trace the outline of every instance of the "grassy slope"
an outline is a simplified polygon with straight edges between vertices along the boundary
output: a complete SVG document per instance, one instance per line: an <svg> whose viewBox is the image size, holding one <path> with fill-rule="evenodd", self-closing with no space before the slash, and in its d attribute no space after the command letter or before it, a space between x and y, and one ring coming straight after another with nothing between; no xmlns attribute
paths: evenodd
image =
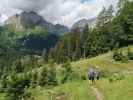
<svg viewBox="0 0 133 100"><path fill-rule="evenodd" d="M41 89L37 88L33 90L31 90L36 100L96 100L96 97L95 97L93 92L90 87L91 87L88 83L88 81L72 81L74 82L70 82L63 85L60 85L54 88L50 89ZM81 60L76 62L72 62L72 64L73 70L77 72L81 75L86 75L87 71L89 66L99 66L101 70L109 71L112 72L133 71L133 61L126 63L117 62L113 61L112 56L111 57L112 53L110 51L109 53L101 55L98 56L90 59ZM95 85L101 92L104 96L104 100L132 100L133 94L133 87L132 82L133 84L133 75L127 75L123 80L110 83L108 80L108 78L100 80L100 81L95 84ZM133 51L133 46L131 46L130 47ZM50 99L50 97L52 97L55 99ZM52 95L48 96L49 93ZM49 91L50 91L52 92L48 92ZM124 47L123 49L125 49Z"/></svg>
<svg viewBox="0 0 133 100"><path fill-rule="evenodd" d="M96 98L91 88L90 89L91 85L87 82L89 81L75 81L73 82L67 83L63 85L58 86L52 89L38 88L31 90L33 94L32 94L35 98L35 100L96 100ZM104 100L132 100L133 94L133 75L129 75L124 79L123 80L110 83L108 80L109 79L103 79L97 82L96 81L95 87L99 88L98 89L104 97Z"/></svg>
<svg viewBox="0 0 133 100"><path fill-rule="evenodd" d="M52 87L48 89L44 88L37 87L36 89L29 89L29 90L32 94L33 97L35 97L35 100L96 100L96 98L91 88L89 87L91 87L88 83L88 81L74 81L52 88ZM90 59L81 59L81 60L76 62L72 62L72 67L75 72L79 73L79 75L86 75L88 70L88 67L93 66L99 66L101 70L103 70L113 72L132 71L133 71L133 61L131 61L127 63L116 62L112 60L112 54L110 51L109 53L101 55L98 56ZM123 80L111 83L109 83L108 78L100 80L100 81L95 84L96 86L101 92L104 95L105 99L106 100L132 100L133 94L133 84L132 86L133 80L133 75L129 75L124 79ZM133 46L131 46L130 47L133 51ZM0 97L0 100L4 100L5 99L1 99ZM123 49L125 49L124 47Z"/></svg>
<svg viewBox="0 0 133 100"><path fill-rule="evenodd" d="M90 59L86 59L75 62L72 62L73 69L81 74L81 73L83 74L87 73L89 67L92 66L99 66L100 69L103 70L111 72L127 71L133 71L133 66L132 68L133 64L133 61L129 61L128 63L123 63L114 61L112 58L112 52L111 52L101 55L98 56ZM130 48L133 52L133 46L130 46ZM122 49L125 50L126 53L126 48L124 48Z"/></svg>
<svg viewBox="0 0 133 100"><path fill-rule="evenodd" d="M0 100L6 100L6 96L5 98L6 94L2 93L0 93Z"/></svg>
<svg viewBox="0 0 133 100"><path fill-rule="evenodd" d="M37 88L33 90L31 90L35 98L35 100L95 100L95 97L92 91L91 92L90 84L89 86L88 82L84 81L75 81L73 82L72 82L62 85L56 87L52 89L47 89L43 88L41 89ZM54 99L51 99L52 98Z"/></svg>
<svg viewBox="0 0 133 100"><path fill-rule="evenodd" d="M127 75L126 78L120 81L116 81L111 83L106 79L103 80L99 82L98 81L96 85L99 90L101 91L104 96L104 100L133 100L133 75Z"/></svg>

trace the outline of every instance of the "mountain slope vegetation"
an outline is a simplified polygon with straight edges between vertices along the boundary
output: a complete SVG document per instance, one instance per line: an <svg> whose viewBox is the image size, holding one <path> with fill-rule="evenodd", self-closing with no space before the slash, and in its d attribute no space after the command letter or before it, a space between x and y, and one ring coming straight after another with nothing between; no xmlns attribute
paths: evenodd
<svg viewBox="0 0 133 100"><path fill-rule="evenodd" d="M72 70L77 73L79 74L79 76L83 78L83 76L85 76L87 80L81 79L70 81L62 85L56 86L58 87L43 88L43 89L38 87L34 89L30 89L30 90L32 94L34 98L35 96L35 100L46 99L46 100L50 100L51 96L55 100L61 99L66 100L88 100L96 100L96 96L92 88L91 87L93 86L97 88L101 93L103 96L105 100L126 100L124 99L131 100L132 98L132 92L131 94L132 88L131 89L133 80L133 77L132 79L133 74L133 70L132 65L133 65L133 61L129 61L128 63L124 63L115 61L112 59L112 52L109 52L109 53L101 55L98 56L90 59L81 60L76 62L72 62ZM99 80L101 81L97 81L94 85L90 84L87 78L87 76L88 68L92 66L99 66L104 75L103 75L102 79ZM128 48L123 48L124 52L126 52L126 49ZM131 46L130 47L133 51L133 46Z"/></svg>

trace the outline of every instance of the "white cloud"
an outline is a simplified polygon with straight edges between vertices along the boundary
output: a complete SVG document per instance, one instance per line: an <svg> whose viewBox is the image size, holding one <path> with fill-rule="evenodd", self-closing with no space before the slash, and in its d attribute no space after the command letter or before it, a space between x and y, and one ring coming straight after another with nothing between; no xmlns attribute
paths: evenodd
<svg viewBox="0 0 133 100"><path fill-rule="evenodd" d="M84 0L2 0L1 0L0 7L0 13L1 13L5 15L10 16L16 13L20 13L22 11L35 11L39 13L47 20L53 23L58 23L66 25L69 27L76 21L82 18L90 18L94 17L100 12L103 7L103 6L107 7L111 4L116 5L117 0L85 0L82 2L80 2ZM2 16L0 19L1 20L3 21L4 19Z"/></svg>
<svg viewBox="0 0 133 100"><path fill-rule="evenodd" d="M0 25L3 25L5 20L9 19L8 18L7 16L2 14L1 16L0 14Z"/></svg>

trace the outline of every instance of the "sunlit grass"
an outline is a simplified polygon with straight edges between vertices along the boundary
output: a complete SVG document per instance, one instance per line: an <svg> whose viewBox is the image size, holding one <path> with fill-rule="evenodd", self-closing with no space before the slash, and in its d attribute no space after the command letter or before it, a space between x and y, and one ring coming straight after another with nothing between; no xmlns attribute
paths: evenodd
<svg viewBox="0 0 133 100"><path fill-rule="evenodd" d="M7 100L6 95L5 93L0 93L0 100Z"/></svg>
<svg viewBox="0 0 133 100"><path fill-rule="evenodd" d="M94 66L99 66L100 69L106 71L116 72L121 71L126 71L124 70L129 71L133 71L133 61L128 61L127 63L117 62L112 59L112 52L108 52L108 53L101 55L99 55L99 56L88 59L83 59L79 61L75 62L72 62L72 64L73 70L74 70L80 73L80 74L84 74L87 73L89 67ZM128 47L133 51L133 46ZM128 50L126 49L128 48L123 48L124 51Z"/></svg>
<svg viewBox="0 0 133 100"><path fill-rule="evenodd" d="M104 96L104 100L133 100L133 75L128 75L130 76L126 76L123 80L113 81L115 82L109 82L108 79L105 79L97 83L97 88L101 91Z"/></svg>
<svg viewBox="0 0 133 100"><path fill-rule="evenodd" d="M95 100L96 98L90 87L89 83L86 81L72 81L74 82L69 82L65 84L61 85L49 90L50 89L44 89L46 88L39 90L41 89L35 88L37 89L32 90L32 92L35 98L35 100L51 100L51 98L53 98L52 100Z"/></svg>

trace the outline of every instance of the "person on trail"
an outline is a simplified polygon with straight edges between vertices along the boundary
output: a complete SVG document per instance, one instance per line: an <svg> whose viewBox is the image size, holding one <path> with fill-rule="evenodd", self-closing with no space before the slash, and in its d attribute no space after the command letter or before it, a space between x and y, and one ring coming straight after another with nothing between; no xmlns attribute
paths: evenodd
<svg viewBox="0 0 133 100"><path fill-rule="evenodd" d="M100 73L99 66L96 66L95 72L95 76L96 80L99 80L100 78Z"/></svg>
<svg viewBox="0 0 133 100"><path fill-rule="evenodd" d="M93 68L90 68L88 72L88 77L90 81L92 81L93 84L94 82L95 76L95 72Z"/></svg>

